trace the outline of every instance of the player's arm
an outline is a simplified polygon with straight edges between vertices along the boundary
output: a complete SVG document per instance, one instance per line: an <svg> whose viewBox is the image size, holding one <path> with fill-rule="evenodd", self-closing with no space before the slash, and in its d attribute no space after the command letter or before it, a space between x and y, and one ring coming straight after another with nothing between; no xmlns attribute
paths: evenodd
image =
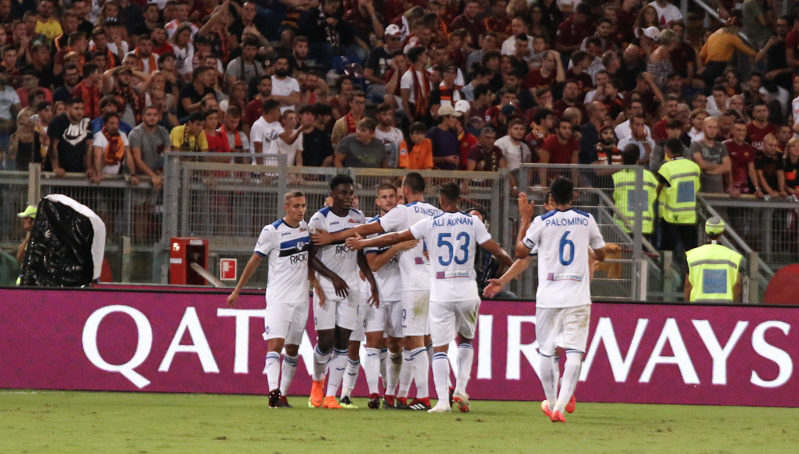
<svg viewBox="0 0 799 454"><path fill-rule="evenodd" d="M318 248L311 243L309 253L309 262L312 269L321 275L331 280L332 283L335 289L335 293L340 297L347 297L349 287L345 281L334 272L327 268L316 255Z"/></svg>
<svg viewBox="0 0 799 454"><path fill-rule="evenodd" d="M367 224L362 224L355 227L332 233L322 230L317 229L316 232L311 235L311 237L315 245L320 246L337 242L344 241L348 238L358 235L363 237L378 233L385 233L379 222L372 222Z"/></svg>
<svg viewBox="0 0 799 454"><path fill-rule="evenodd" d="M684 295L684 301L688 302L689 300L690 302L690 296L692 289L692 285L690 282L689 278L689 274L685 274Z"/></svg>
<svg viewBox="0 0 799 454"><path fill-rule="evenodd" d="M383 235L369 239L365 239L358 237L351 237L346 240L346 245L351 249L359 250L368 247L379 247L390 246L399 243L416 239L409 229L399 232Z"/></svg>
<svg viewBox="0 0 799 454"><path fill-rule="evenodd" d="M257 253L254 253L248 261L236 286L229 296L227 298L227 307L234 307L236 301L239 296L240 292L254 273L262 261L262 256Z"/></svg>
<svg viewBox="0 0 799 454"><path fill-rule="evenodd" d="M388 249L382 252L372 251L366 251L365 256L370 268L373 272L377 271L390 261L394 256L403 251L408 250L414 247L418 244L418 240L414 240L395 244Z"/></svg>
<svg viewBox="0 0 799 454"><path fill-rule="evenodd" d="M531 261L531 256L529 256L529 248L528 250L528 255L522 258L517 258L510 267L500 278L494 279L489 279L489 284L484 288L483 296L490 298L494 297L507 283L514 279L527 269Z"/></svg>
<svg viewBox="0 0 799 454"><path fill-rule="evenodd" d="M534 201L528 201L525 193L519 193L517 201L520 215L519 216L519 228L516 240L516 256L519 257L519 245L524 246L522 242L526 233L529 228L532 221L532 218L534 206ZM524 256L529 255L530 250L529 248Z"/></svg>
<svg viewBox="0 0 799 454"><path fill-rule="evenodd" d="M493 256L497 258L501 265L503 270L507 269L511 267L514 261L506 251L495 241L495 240L491 239L479 245L484 249L490 252Z"/></svg>
<svg viewBox="0 0 799 454"><path fill-rule="evenodd" d="M379 297L378 292L377 285L372 272L363 251L359 250L357 253L357 262L360 269L367 281L369 282L371 291L371 296L370 300L375 307L379 307Z"/></svg>

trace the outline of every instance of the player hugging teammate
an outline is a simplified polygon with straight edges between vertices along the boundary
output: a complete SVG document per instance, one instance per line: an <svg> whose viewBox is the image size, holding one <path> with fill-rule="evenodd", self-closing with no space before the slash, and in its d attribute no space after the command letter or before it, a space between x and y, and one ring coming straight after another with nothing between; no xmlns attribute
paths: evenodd
<svg viewBox="0 0 799 454"><path fill-rule="evenodd" d="M421 175L412 171L403 180L401 188L406 204L397 204L397 188L387 183L377 188L377 202L380 214L366 223L363 213L352 207L354 181L347 175L336 175L330 182L332 205L316 212L305 226L305 197L300 193L287 193L284 218L265 228L234 292L227 298L231 307L263 256L269 256L270 270L267 285L266 338L269 342L265 369L270 392L269 407L288 406L285 395L297 364L297 350L307 316L309 280L314 282L313 309L318 342L314 350L313 383L308 406L332 409L355 407L348 398L359 372L358 348L365 335L367 356L363 363L370 394L369 408L380 408L379 377L383 377L383 408L448 412L455 403L462 412L471 410L467 388L473 361L473 342L480 302L474 265L475 252L478 245L493 254L507 272L487 286L483 295L492 297L528 266L532 255L540 256L536 333L540 345L542 381L546 397L541 409L555 422L566 421L561 413L574 411L573 395L586 346L590 306L588 259L590 245L597 260L602 260L604 243L592 215L571 208L574 184L563 177L552 183L551 192L555 209L530 221L533 206L520 196L524 235L517 244L515 263L491 237L482 221L459 210L460 189L456 184L446 183L439 188L439 209L424 201L425 183ZM450 384L448 348L451 341L458 340L456 387ZM431 361L438 403L432 408L428 392L428 377ZM564 350L567 358L559 394L558 352ZM416 383L417 397L408 402L410 383ZM282 377L278 386L280 354L285 345ZM344 377L341 400L334 398ZM369 295L361 295L361 278Z"/></svg>

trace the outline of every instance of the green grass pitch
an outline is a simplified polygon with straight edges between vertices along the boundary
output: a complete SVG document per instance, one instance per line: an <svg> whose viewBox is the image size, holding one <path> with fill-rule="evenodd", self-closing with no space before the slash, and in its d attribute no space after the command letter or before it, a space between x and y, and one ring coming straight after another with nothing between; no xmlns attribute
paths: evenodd
<svg viewBox="0 0 799 454"><path fill-rule="evenodd" d="M0 390L0 453L97 453L226 452L291 453L462 452L662 453L799 453L799 409L581 403L565 424L552 424L540 411L537 402L473 401L471 413L430 414L406 411L367 410L365 399L354 399L363 409L336 411L306 408L307 398L296 396L289 399L294 409L268 409L264 396L34 391Z"/></svg>

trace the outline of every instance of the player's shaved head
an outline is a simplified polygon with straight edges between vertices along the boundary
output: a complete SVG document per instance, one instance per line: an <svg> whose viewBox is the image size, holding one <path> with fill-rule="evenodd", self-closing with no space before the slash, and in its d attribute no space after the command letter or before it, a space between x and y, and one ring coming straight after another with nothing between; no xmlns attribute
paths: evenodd
<svg viewBox="0 0 799 454"><path fill-rule="evenodd" d="M424 193L426 187L425 182L423 178L420 173L414 172L410 172L404 177L402 185L410 190L413 194L419 194Z"/></svg>
<svg viewBox="0 0 799 454"><path fill-rule="evenodd" d="M451 182L442 184L439 188L439 195L444 198L453 203L457 203L460 197L460 189L458 185L454 183Z"/></svg>
<svg viewBox="0 0 799 454"><path fill-rule="evenodd" d="M572 200L574 185L570 179L562 177L560 177L552 182L550 189L553 200L555 204L562 205L570 204Z"/></svg>

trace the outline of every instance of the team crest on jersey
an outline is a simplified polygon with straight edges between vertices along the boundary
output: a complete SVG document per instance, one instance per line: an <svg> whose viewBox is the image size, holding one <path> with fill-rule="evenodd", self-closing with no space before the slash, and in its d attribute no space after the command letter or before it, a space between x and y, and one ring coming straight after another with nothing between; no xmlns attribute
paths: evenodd
<svg viewBox="0 0 799 454"><path fill-rule="evenodd" d="M347 221L350 223L358 224L360 223L356 220L351 218Z"/></svg>

